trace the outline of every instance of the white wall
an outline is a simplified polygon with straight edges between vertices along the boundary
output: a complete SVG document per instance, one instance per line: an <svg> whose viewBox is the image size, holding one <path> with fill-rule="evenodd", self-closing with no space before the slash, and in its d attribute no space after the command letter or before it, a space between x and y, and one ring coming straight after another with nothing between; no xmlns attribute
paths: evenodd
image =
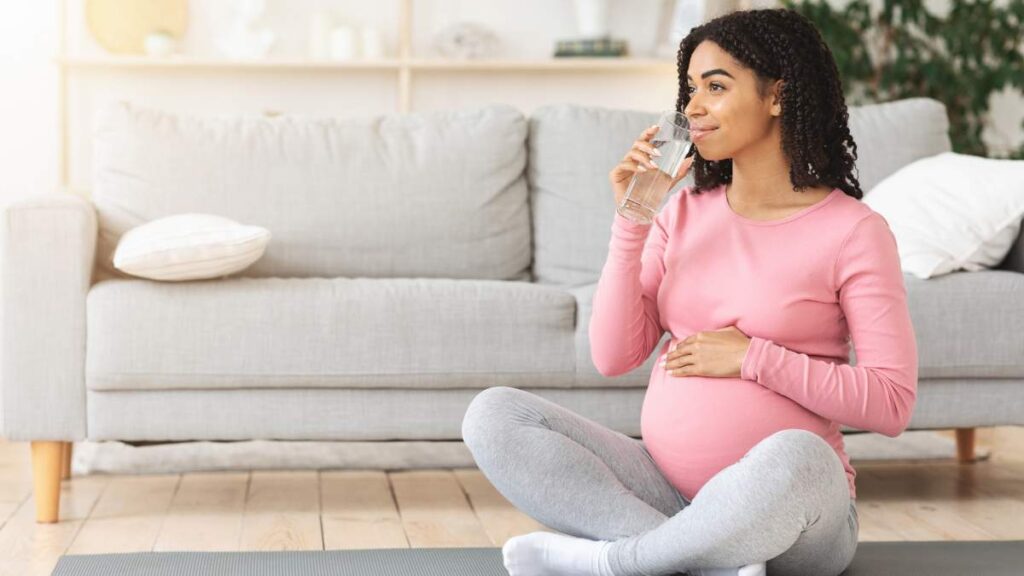
<svg viewBox="0 0 1024 576"><path fill-rule="evenodd" d="M51 60L58 47L56 0L47 0L36 2L7 2L0 20L0 119L2 126L0 136L0 202L29 193L55 190L57 183L58 120L57 79L56 68Z"/></svg>

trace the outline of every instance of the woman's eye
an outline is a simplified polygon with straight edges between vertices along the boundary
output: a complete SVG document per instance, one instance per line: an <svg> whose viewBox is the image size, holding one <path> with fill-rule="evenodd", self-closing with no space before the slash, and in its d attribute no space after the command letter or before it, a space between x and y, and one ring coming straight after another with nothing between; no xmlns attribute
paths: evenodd
<svg viewBox="0 0 1024 576"><path fill-rule="evenodd" d="M712 83L709 85L711 89L718 88L724 89L724 86L721 85L717 83ZM694 87L692 86L688 86L687 88L687 92L688 94L692 94Z"/></svg>

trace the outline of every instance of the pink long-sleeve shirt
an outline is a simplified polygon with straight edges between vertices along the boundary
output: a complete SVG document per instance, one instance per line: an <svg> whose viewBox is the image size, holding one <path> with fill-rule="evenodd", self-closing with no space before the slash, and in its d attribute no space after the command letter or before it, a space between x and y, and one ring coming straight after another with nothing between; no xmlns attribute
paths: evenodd
<svg viewBox="0 0 1024 576"><path fill-rule="evenodd" d="M662 473L690 501L717 472L736 462L758 442L780 429L799 428L817 433L833 447L846 470L851 498L856 498L854 470L845 451L840 424L895 437L907 427L917 396L917 350L895 238L883 216L837 188L821 201L779 220L755 220L736 213L728 204L724 185L693 195L689 186L670 197L651 225L637 224L615 213L609 251L594 297L589 332L593 363L604 376L621 376L644 363L667 330L673 338L660 349L661 355L691 334L734 326L751 339L738 377L671 376L665 368L654 366L644 400L641 418L642 439ZM849 366L849 345L852 338L857 366Z"/></svg>

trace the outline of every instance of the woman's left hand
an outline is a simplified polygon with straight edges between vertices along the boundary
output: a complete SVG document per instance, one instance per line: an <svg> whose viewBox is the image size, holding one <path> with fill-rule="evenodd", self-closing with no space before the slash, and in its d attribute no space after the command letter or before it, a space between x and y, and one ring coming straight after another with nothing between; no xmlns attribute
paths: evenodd
<svg viewBox="0 0 1024 576"><path fill-rule="evenodd" d="M750 344L751 339L733 325L723 329L712 331L704 331L693 334L682 340L677 344L674 350L670 349L660 365L672 376L740 377L741 367Z"/></svg>

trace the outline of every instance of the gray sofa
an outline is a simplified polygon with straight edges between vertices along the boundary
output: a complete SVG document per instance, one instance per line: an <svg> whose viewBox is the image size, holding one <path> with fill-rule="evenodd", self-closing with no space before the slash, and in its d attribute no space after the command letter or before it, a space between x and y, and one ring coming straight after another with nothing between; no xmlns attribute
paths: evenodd
<svg viewBox="0 0 1024 576"><path fill-rule="evenodd" d="M102 109L95 125L93 186L89 195L33 195L6 206L2 218L0 431L7 439L32 441L39 521L56 521L60 477L69 441L118 439L128 441L281 439L380 442L381 453L408 454L420 441L459 442L464 409L480 390L499 385L528 389L631 436L639 437L639 410L656 354L629 374L605 378L591 363L587 334L591 298L606 256L614 205L606 174L656 113L556 105L540 108L528 117L507 105L359 119L180 116L119 103ZM910 429L960 428L963 459L969 459L972 427L1024 424L1024 240L1020 240L998 270L955 273L925 281L905 276L919 350L921 383ZM151 219L184 212L210 212L269 229L274 236L264 257L242 273L217 280L165 283L127 277L111 267L112 252L121 233ZM859 177L864 191L912 160L950 150L945 109L937 100L912 99L850 109L851 128L859 149Z"/></svg>

